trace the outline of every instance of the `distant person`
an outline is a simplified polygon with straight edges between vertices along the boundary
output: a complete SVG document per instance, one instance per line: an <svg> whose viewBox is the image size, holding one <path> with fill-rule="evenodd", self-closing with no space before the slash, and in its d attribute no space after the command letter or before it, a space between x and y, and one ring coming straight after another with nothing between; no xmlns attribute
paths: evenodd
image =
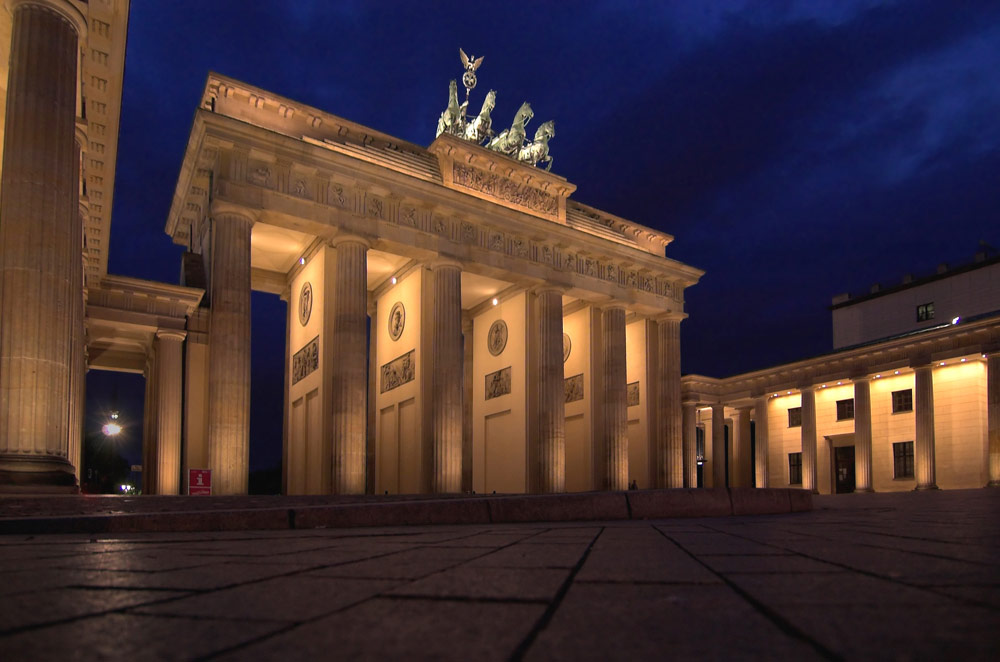
<svg viewBox="0 0 1000 662"><path fill-rule="evenodd" d="M638 487L636 479L633 479L628 488L630 491L633 490L638 490Z"/></svg>

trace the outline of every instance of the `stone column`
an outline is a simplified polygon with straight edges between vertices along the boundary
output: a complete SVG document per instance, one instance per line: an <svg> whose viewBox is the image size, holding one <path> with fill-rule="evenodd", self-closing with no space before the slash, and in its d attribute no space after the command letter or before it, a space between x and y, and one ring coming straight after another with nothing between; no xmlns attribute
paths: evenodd
<svg viewBox="0 0 1000 662"><path fill-rule="evenodd" d="M79 150L76 141L79 40L85 36L86 22L70 2L63 0L41 0L33 3L13 2L0 206L0 491L76 492L75 469L69 460L70 382L73 337L70 333L73 310L73 270L79 267L79 250L74 250L78 221Z"/></svg>
<svg viewBox="0 0 1000 662"><path fill-rule="evenodd" d="M336 494L363 494L365 489L367 406L368 379L366 358L367 278L367 259L368 241L355 236L339 236L332 242L336 255L334 291L326 297L327 305L333 305L333 329L331 337L335 357L331 371L332 453L332 492Z"/></svg>
<svg viewBox="0 0 1000 662"><path fill-rule="evenodd" d="M625 314L624 307L614 306L604 310L602 314L602 335L604 340L602 369L604 389L602 401L603 416L602 436L600 448L601 458L601 490L626 490L628 485L628 442L627 419Z"/></svg>
<svg viewBox="0 0 1000 662"><path fill-rule="evenodd" d="M69 334L71 346L69 398L70 413L68 431L68 460L75 468L75 473L78 484L81 478L82 448L84 432L86 372L85 304L83 290L84 281L83 250L83 229L86 210L84 205L81 201L75 231L74 243L75 249L71 256L72 272L72 280L70 286L71 303L73 307ZM78 131L78 146L81 138Z"/></svg>
<svg viewBox="0 0 1000 662"><path fill-rule="evenodd" d="M462 336L461 281L461 264L449 261L440 261L432 264L430 277L431 287L429 294L433 311L431 322L431 352L429 360L423 363L431 372L430 410L432 438L431 459L431 490L435 493L456 493L461 492L463 427L463 392L464 380Z"/></svg>
<svg viewBox="0 0 1000 662"><path fill-rule="evenodd" d="M988 487L1000 487L1000 350L993 350L987 357L987 406L988 428L989 478Z"/></svg>
<svg viewBox="0 0 1000 662"><path fill-rule="evenodd" d="M861 492L872 492L872 433L871 410L870 378L866 376L854 377L854 424L856 491Z"/></svg>
<svg viewBox="0 0 1000 662"><path fill-rule="evenodd" d="M724 404L712 404L712 470L713 488L723 488L727 486L726 477L726 456Z"/></svg>
<svg viewBox="0 0 1000 662"><path fill-rule="evenodd" d="M539 490L544 493L565 492L565 396L563 362L563 319L562 290L555 288L546 288L538 291L539 360L538 411L539 426L538 471Z"/></svg>
<svg viewBox="0 0 1000 662"><path fill-rule="evenodd" d="M915 366L915 377L914 404L916 429L914 451L915 469L917 481L916 490L937 489L935 471L935 441L934 424L933 369L931 364Z"/></svg>
<svg viewBox="0 0 1000 662"><path fill-rule="evenodd" d="M768 413L768 407L769 399L767 395L761 395L756 399L755 406L755 455L754 462L756 479L755 483L758 488L764 488L768 487L769 478L768 473L768 430L769 426Z"/></svg>
<svg viewBox="0 0 1000 662"><path fill-rule="evenodd" d="M684 463L680 379L680 325L681 319L674 314L657 320L658 338L657 374L659 378L658 389L660 408L657 418L658 431L655 438L657 446L654 458L656 462L655 473L655 486L662 488L679 488L684 486Z"/></svg>
<svg viewBox="0 0 1000 662"><path fill-rule="evenodd" d="M157 494L178 495L181 489L181 465L182 371L182 349L186 332L178 330L159 330L156 335L157 349L155 355L156 366L155 377L157 383L155 394L157 401L155 464L157 475L155 482Z"/></svg>
<svg viewBox="0 0 1000 662"><path fill-rule="evenodd" d="M682 408L683 452L684 483L682 487L693 488L697 486L696 445L697 429L697 405L693 403L683 403Z"/></svg>
<svg viewBox="0 0 1000 662"><path fill-rule="evenodd" d="M815 399L815 391L813 386L801 388L801 435L802 463L801 467L802 475L802 488L817 493L817 469L816 465L817 447L817 437Z"/></svg>
<svg viewBox="0 0 1000 662"><path fill-rule="evenodd" d="M208 425L209 465L212 471L212 494L246 494L248 486L250 381L250 245L252 218L239 212L225 211L214 214L211 279L208 390Z"/></svg>
<svg viewBox="0 0 1000 662"><path fill-rule="evenodd" d="M733 454L731 465L731 475L733 479L730 484L735 487L751 487L751 479L750 434L751 434L750 417L751 407L739 407L734 417Z"/></svg>
<svg viewBox="0 0 1000 662"><path fill-rule="evenodd" d="M156 390L158 384L156 378L156 364L155 355L158 347L154 344L146 358L144 370L145 381L143 415L142 448L142 471L141 482L143 494L152 495L158 494L157 480L158 476L157 465L158 456L156 452L157 444L157 406L158 402Z"/></svg>
<svg viewBox="0 0 1000 662"><path fill-rule="evenodd" d="M376 401L376 395L378 368L377 358L378 342L377 321L377 301L370 295L367 302L367 314L369 322L369 331L367 393L367 419L366 442L365 477L365 494L375 494L376 466L376 422L377 418Z"/></svg>
<svg viewBox="0 0 1000 662"><path fill-rule="evenodd" d="M464 315L462 323L463 345L463 431L462 458L462 491L470 494L473 490L473 443L474 439L473 420L473 389L474 325L471 316Z"/></svg>

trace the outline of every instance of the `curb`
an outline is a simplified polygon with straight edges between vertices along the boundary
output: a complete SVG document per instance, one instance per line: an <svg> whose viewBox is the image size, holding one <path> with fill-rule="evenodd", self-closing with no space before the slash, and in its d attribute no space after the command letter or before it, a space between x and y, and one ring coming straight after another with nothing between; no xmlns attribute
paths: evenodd
<svg viewBox="0 0 1000 662"><path fill-rule="evenodd" d="M223 510L205 510L150 513L12 518L0 519L0 535L23 534L191 532L301 529L508 523L631 520L778 514L812 511L812 494L804 490L781 488L760 488L692 489L685 488L623 492L593 492L576 494L487 496L372 503L359 503Z"/></svg>

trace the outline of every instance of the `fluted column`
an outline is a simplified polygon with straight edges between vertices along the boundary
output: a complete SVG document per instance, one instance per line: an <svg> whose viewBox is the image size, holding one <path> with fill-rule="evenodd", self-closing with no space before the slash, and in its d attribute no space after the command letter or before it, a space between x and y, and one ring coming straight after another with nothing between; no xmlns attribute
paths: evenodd
<svg viewBox="0 0 1000 662"><path fill-rule="evenodd" d="M69 404L70 409L68 431L68 460L74 467L78 484L81 478L82 448L84 431L86 360L85 355L86 347L83 286L84 282L83 249L84 206L81 202L75 230L74 244L75 249L71 256L72 278L70 285L71 303L73 307L69 332L71 347L70 365Z"/></svg>
<svg viewBox="0 0 1000 662"><path fill-rule="evenodd" d="M474 325L471 316L463 316L462 328L463 338L463 428L462 463L462 492L471 493L473 489L473 445L474 441L473 418L473 375L474 343Z"/></svg>
<svg viewBox="0 0 1000 662"><path fill-rule="evenodd" d="M817 469L816 465L817 443L816 413L815 406L815 391L813 386L801 388L801 426L800 431L801 435L802 463L802 488L817 493Z"/></svg>
<svg viewBox="0 0 1000 662"><path fill-rule="evenodd" d="M712 470L713 488L722 488L727 486L726 475L726 454L724 404L712 404Z"/></svg>
<svg viewBox="0 0 1000 662"><path fill-rule="evenodd" d="M0 491L76 491L74 468L69 460L70 390L73 348L72 319L73 269L79 266L79 251L74 251L78 221L79 152L74 135L77 100L79 40L85 33L86 22L72 4L62 0L13 4L0 205Z"/></svg>
<svg viewBox="0 0 1000 662"><path fill-rule="evenodd" d="M751 407L739 407L734 416L733 457L731 463L731 474L733 478L731 485L735 487L751 487L751 479L750 434L751 434L750 417Z"/></svg>
<svg viewBox="0 0 1000 662"><path fill-rule="evenodd" d="M628 484L628 450L625 319L625 308L616 306L605 309L602 313L602 333L604 344L602 371L603 375L604 391L602 395L603 413L603 428L600 448L601 456L601 488L607 490L625 490Z"/></svg>
<svg viewBox="0 0 1000 662"><path fill-rule="evenodd" d="M157 381L156 394L157 403L156 410L156 466L157 476L156 480L157 494L180 495L181 475L180 459L181 455L182 381L182 348L186 332L176 330L161 330L156 333L157 350L155 354L156 367L155 376Z"/></svg>
<svg viewBox="0 0 1000 662"><path fill-rule="evenodd" d="M655 473L655 486L663 488L679 488L684 486L684 465L680 378L681 374L680 365L681 360L680 347L680 320L676 315L657 320L658 340L657 374L659 379L658 387L660 410L656 418L658 427L655 439L657 447L654 456L656 462Z"/></svg>
<svg viewBox="0 0 1000 662"><path fill-rule="evenodd" d="M768 436L769 432L768 409L769 399L767 395L761 395L756 399L755 406L755 456L754 460L755 472L755 485L759 488L768 488Z"/></svg>
<svg viewBox="0 0 1000 662"><path fill-rule="evenodd" d="M989 487L1000 487L1000 350L994 350L987 356L987 411L988 421Z"/></svg>
<svg viewBox="0 0 1000 662"><path fill-rule="evenodd" d="M333 306L333 329L331 341L336 353L331 372L332 438L332 491L336 494L363 494L365 489L365 479L368 375L366 361L367 329L367 240L354 236L341 236L332 241L336 254L335 262L334 291L327 299L327 304Z"/></svg>
<svg viewBox="0 0 1000 662"><path fill-rule="evenodd" d="M871 410L870 377L854 377L854 418L855 432L854 436L855 446L855 475L856 485L855 492L873 492L872 477L872 433Z"/></svg>
<svg viewBox="0 0 1000 662"><path fill-rule="evenodd" d="M936 489L934 414L933 381L933 365L922 365L915 368L914 408L915 412L915 441L914 456L917 485L915 489L920 490Z"/></svg>
<svg viewBox="0 0 1000 662"><path fill-rule="evenodd" d="M539 357L538 413L539 423L538 474L540 491L544 493L565 492L565 398L563 360L563 321L562 290L549 288L538 291Z"/></svg>
<svg viewBox="0 0 1000 662"><path fill-rule="evenodd" d="M683 403L682 408L683 458L683 473L684 481L683 488L693 488L697 486L696 444L697 430L697 407L695 403Z"/></svg>
<svg viewBox="0 0 1000 662"><path fill-rule="evenodd" d="M246 494L248 486L250 380L250 244L252 219L241 213L227 211L214 214L211 280L211 310L209 350L208 441L213 494Z"/></svg>
<svg viewBox="0 0 1000 662"><path fill-rule="evenodd" d="M440 261L431 265L430 277L431 287L429 294L432 306L430 356L424 364L431 370L430 412L432 437L431 458L431 490L435 493L456 493L461 491L462 466L463 394L464 371L463 366L461 293L461 264L449 261Z"/></svg>

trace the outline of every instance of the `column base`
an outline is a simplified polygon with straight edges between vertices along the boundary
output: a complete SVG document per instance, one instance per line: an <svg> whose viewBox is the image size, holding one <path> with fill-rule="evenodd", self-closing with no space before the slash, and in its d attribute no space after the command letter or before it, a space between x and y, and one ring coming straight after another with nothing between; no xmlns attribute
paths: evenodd
<svg viewBox="0 0 1000 662"><path fill-rule="evenodd" d="M77 494L79 491L73 467L68 461L60 459L43 459L31 457L5 457L0 460L0 494Z"/></svg>
<svg viewBox="0 0 1000 662"><path fill-rule="evenodd" d="M935 484L928 485L919 485L914 488L914 491L926 491L937 490L940 488Z"/></svg>

